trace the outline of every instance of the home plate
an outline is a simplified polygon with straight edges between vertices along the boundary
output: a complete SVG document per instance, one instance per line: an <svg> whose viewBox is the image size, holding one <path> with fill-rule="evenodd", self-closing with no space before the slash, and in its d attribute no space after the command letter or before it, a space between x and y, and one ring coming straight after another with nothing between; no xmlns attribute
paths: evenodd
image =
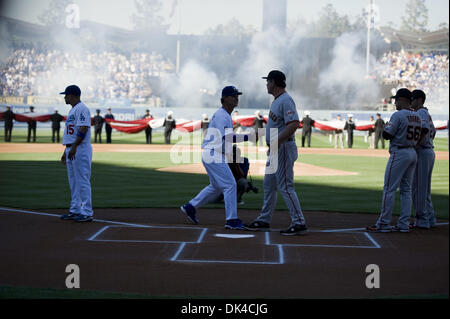
<svg viewBox="0 0 450 319"><path fill-rule="evenodd" d="M232 239L241 238L250 238L255 237L255 235L243 234L216 234L213 236L217 237L228 238L234 238Z"/></svg>

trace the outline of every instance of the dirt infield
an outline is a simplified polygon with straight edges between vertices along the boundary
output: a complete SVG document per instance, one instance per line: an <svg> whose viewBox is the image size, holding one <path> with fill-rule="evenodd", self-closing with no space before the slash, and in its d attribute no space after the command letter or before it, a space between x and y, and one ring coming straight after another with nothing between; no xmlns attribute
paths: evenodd
<svg viewBox="0 0 450 319"><path fill-rule="evenodd" d="M356 172L350 172L341 170L331 169L324 167L297 162L294 165L294 175L299 176L334 176L355 175L359 174ZM201 163L190 164L180 165L157 169L159 171L179 173L207 174L204 167ZM265 172L266 165L266 161L259 161L252 162L249 173L253 176L264 176Z"/></svg>
<svg viewBox="0 0 450 319"><path fill-rule="evenodd" d="M409 233L368 234L360 228L376 221L376 215L315 212L304 212L311 231L305 236L282 236L276 231L290 224L287 212L275 212L271 232L228 231L223 228L224 214L222 209L203 209L199 211L200 225L190 225L178 209L95 209L96 222L84 224L59 220L60 210L33 211L1 208L0 213L1 254L0 273L0 285L23 287L56 288L65 289L66 269L67 264L77 264L80 268L80 283L83 290L141 293L155 296L202 297L260 297L275 298L298 297L368 297L448 295L449 283L449 228L447 222L431 230L415 230ZM377 264L380 270L380 289L368 289L365 284L367 274L365 270L368 264ZM240 210L240 216L246 223L257 216L257 211ZM249 238L227 238L231 235L255 235Z"/></svg>
<svg viewBox="0 0 450 319"><path fill-rule="evenodd" d="M153 144L149 145L117 144L93 144L93 152L169 152L174 149L174 145L167 145ZM376 149L378 150L368 149L344 149L322 148L299 148L299 154L341 155L352 156L383 157L389 157L388 150ZM0 143L0 153L34 153L63 152L64 148L61 144L57 144L41 143L37 144L23 143ZM180 151L184 150L194 152L201 152L200 146L196 145L192 146L186 145L177 145L175 150ZM436 160L449 160L449 152L443 151L436 151ZM264 152L266 148L262 147L257 148L253 146L250 146L244 149L250 153L260 151Z"/></svg>

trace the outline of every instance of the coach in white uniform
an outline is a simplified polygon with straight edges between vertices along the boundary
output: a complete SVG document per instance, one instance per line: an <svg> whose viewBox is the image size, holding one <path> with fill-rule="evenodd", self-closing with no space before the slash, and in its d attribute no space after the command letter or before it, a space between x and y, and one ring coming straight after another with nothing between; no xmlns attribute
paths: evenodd
<svg viewBox="0 0 450 319"><path fill-rule="evenodd" d="M221 107L215 112L211 120L202 145L202 162L206 170L210 180L210 184L206 187L194 198L188 203L180 207L181 209L193 223L197 224L196 209L206 204L215 200L219 195L223 193L226 213L226 221L225 228L230 229L244 229L242 222L237 215L237 199L236 182L227 162L232 160L232 143L240 139L248 140L248 135L239 135L233 133L233 122L231 116L232 111L238 104L238 96L242 94L233 86L227 86L222 90Z"/></svg>
<svg viewBox="0 0 450 319"><path fill-rule="evenodd" d="M69 213L61 216L62 220L74 220L78 222L85 222L93 220L93 216L90 179L91 174L92 148L90 141L90 136L91 118L90 111L84 103L80 101L81 91L79 87L75 85L66 87L65 91L60 93L65 95L65 103L73 106L68 114L62 142L66 147L60 161L67 167L68 179L71 191L71 203Z"/></svg>

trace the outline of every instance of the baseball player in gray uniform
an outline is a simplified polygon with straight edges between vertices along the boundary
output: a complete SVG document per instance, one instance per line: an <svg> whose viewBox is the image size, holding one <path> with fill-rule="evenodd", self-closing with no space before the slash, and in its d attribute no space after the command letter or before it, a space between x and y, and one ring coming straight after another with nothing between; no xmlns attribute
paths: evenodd
<svg viewBox="0 0 450 319"><path fill-rule="evenodd" d="M66 147L60 161L67 167L68 177L71 193L71 203L69 213L61 216L62 220L74 220L78 222L88 222L93 220L93 214L91 196L91 186L90 182L92 155L92 147L90 142L91 136L90 132L91 122L91 117L90 112L86 105L80 101L81 91L78 86L72 85L66 88L61 94L65 94L65 103L73 106L68 114L62 142Z"/></svg>
<svg viewBox="0 0 450 319"><path fill-rule="evenodd" d="M405 232L409 232L409 225L411 213L412 201L412 185L417 159L417 155L414 148L419 140L422 127L422 121L415 111L410 108L411 100L411 93L406 87L398 90L394 98L397 111L391 117L384 129L383 138L390 140L389 151L390 155L385 172L381 212L379 217L375 225L367 227L367 230L373 232L389 232L394 231ZM397 188L400 188L401 204L401 209L400 216L395 227L390 226L395 200L395 195Z"/></svg>
<svg viewBox="0 0 450 319"><path fill-rule="evenodd" d="M435 155L433 142L436 132L435 128L428 110L423 106L426 99L425 93L421 90L414 90L412 93L412 106L416 111L422 122L423 132L416 148L417 156L417 162L413 184L413 203L415 214L415 220L412 226L424 229L428 229L435 226L436 220L435 220L433 207L431 199L431 178L435 160Z"/></svg>
<svg viewBox="0 0 450 319"><path fill-rule="evenodd" d="M287 229L280 232L283 235L296 235L305 233L307 228L297 195L294 188L294 177L293 166L298 157L298 151L295 139L295 132L299 126L299 118L294 101L285 89L286 85L286 77L281 71L273 70L267 76L262 78L267 80L267 87L268 93L274 96L274 100L271 106L266 129L266 142L269 147L268 156L269 154L264 180L264 202L260 215L252 223L243 226L248 230L256 231L269 229L272 216L276 206L277 196L277 190L281 193L290 213L291 221L291 225ZM271 166L275 157L277 161L276 172ZM272 129L276 129L277 134L271 136Z"/></svg>

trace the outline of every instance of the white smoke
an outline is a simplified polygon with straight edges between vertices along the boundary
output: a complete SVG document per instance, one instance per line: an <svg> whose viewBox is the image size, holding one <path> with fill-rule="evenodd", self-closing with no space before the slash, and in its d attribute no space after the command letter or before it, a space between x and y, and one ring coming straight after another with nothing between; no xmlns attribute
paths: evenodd
<svg viewBox="0 0 450 319"><path fill-rule="evenodd" d="M199 107L206 106L212 102L215 106L220 102L217 100L219 87L219 80L216 74L196 61L190 60L181 68L179 75L174 74L162 76L161 79L161 88L171 99L176 107L180 106L187 107Z"/></svg>
<svg viewBox="0 0 450 319"><path fill-rule="evenodd" d="M326 92L327 95L333 97L345 106L360 108L368 104L375 103L379 93L379 88L375 80L366 77L366 63L365 58L358 54L358 47L363 40L362 35L353 33L347 33L337 38L332 54L333 58L330 66L319 75L319 92Z"/></svg>

